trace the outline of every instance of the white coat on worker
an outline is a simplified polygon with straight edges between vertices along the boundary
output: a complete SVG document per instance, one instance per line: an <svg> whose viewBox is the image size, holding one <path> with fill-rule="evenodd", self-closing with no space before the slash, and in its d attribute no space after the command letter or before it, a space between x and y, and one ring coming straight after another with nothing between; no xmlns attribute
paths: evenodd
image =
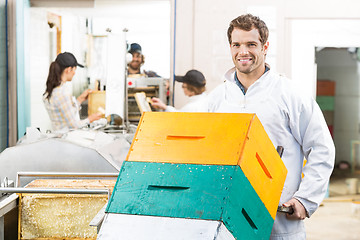
<svg viewBox="0 0 360 240"><path fill-rule="evenodd" d="M171 106L167 106L165 110L167 112L207 112L208 110L207 94L204 91L202 94L196 95L189 97L189 102L181 108L179 109L177 109Z"/></svg>
<svg viewBox="0 0 360 240"><path fill-rule="evenodd" d="M208 111L213 112L236 113L256 113L274 146L284 146L282 159L288 171L287 177L283 188L279 206L294 197L303 204L310 217L316 210L326 194L329 178L333 170L335 155L335 149L333 141L321 111L315 100L309 97L304 97L302 93L295 89L290 80L270 70L265 73L249 87L245 95L236 84L234 78L235 68L231 68L225 75L225 82L213 90L208 96L209 102ZM284 213L277 213L270 239L305 239L306 235L303 220L288 220ZM308 160L303 169L304 156Z"/></svg>

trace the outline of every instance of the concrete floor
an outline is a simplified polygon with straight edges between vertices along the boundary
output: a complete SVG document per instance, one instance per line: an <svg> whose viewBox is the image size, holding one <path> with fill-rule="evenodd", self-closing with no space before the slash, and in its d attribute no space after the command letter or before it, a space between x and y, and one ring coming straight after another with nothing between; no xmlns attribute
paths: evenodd
<svg viewBox="0 0 360 240"><path fill-rule="evenodd" d="M307 240L360 240L360 194L348 194L352 187L345 181L349 178L357 178L359 182L357 192L360 193L360 173L352 174L348 171L335 170L330 180L329 197L325 199L317 211L309 218L305 220L305 224L307 235Z"/></svg>

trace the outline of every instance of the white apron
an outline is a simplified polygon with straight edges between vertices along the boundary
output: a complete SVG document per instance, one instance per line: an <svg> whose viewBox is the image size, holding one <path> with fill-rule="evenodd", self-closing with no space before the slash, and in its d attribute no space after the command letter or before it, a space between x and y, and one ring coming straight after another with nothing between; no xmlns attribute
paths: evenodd
<svg viewBox="0 0 360 240"><path fill-rule="evenodd" d="M209 95L209 112L238 113L256 113L269 137L272 141L275 148L282 145L284 148L282 159L288 171L288 174L284 186L279 204L286 202L292 198L295 197L301 201L310 215L315 211L325 195L328 179L332 171L334 160L334 148L332 140L320 110L314 101L308 101L303 104L301 100L288 87L283 78L275 76L268 72L250 86L245 96L237 85L233 82L229 80L213 90ZM276 217L272 232L271 239L305 239L306 237L303 220L287 220L284 213L278 213ZM303 166L304 152L310 164L306 170ZM310 167L318 167L319 173L315 173ZM306 179L302 182L301 173L306 174ZM324 148L328 151L324 155Z"/></svg>

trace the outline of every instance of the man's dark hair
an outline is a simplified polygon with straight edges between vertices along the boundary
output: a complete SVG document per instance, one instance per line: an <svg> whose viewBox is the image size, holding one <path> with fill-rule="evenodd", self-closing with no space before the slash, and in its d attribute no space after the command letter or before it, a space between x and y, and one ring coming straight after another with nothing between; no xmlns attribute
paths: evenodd
<svg viewBox="0 0 360 240"><path fill-rule="evenodd" d="M266 42L267 42L269 33L268 29L264 21L262 21L259 17L251 15L252 14L247 14L239 16L230 22L229 27L227 33L229 43L231 44L232 41L231 36L232 33L235 28L238 28L242 30L249 31L253 29L254 28L258 30L260 37L260 39L259 39L263 46Z"/></svg>

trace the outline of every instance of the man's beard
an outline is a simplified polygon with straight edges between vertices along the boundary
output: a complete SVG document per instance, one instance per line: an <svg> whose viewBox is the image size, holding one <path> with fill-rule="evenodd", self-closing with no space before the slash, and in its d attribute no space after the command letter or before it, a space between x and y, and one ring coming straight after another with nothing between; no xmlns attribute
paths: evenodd
<svg viewBox="0 0 360 240"><path fill-rule="evenodd" d="M131 69L136 70L140 70L141 64L139 63L130 63L129 66Z"/></svg>

